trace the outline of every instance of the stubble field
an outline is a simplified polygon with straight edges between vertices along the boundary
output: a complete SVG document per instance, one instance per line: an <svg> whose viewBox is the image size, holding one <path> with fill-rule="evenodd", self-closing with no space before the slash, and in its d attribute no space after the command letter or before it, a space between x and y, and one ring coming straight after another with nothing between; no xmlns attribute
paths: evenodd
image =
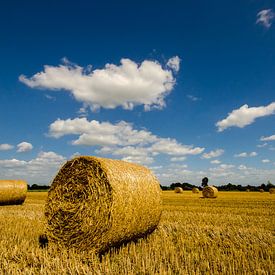
<svg viewBox="0 0 275 275"><path fill-rule="evenodd" d="M132 243L106 254L100 259L94 255L71 251L58 251L52 246L46 249L39 248L38 239L44 228L43 208L47 193L41 192L29 192L24 205L20 206L0 206L0 274L123 274L265 274L274 274L274 228L275 196L268 193L240 192L220 192L217 199L201 199L201 193L196 194L186 191L181 195L167 190L163 194L163 212L160 224L157 230L145 239Z"/></svg>

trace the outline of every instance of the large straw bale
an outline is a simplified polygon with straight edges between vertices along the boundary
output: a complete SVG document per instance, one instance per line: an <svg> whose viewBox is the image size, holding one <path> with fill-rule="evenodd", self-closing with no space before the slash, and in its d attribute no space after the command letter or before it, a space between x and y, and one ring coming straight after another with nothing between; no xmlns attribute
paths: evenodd
<svg viewBox="0 0 275 275"><path fill-rule="evenodd" d="M199 193L199 189L195 187L193 188L192 189L192 193Z"/></svg>
<svg viewBox="0 0 275 275"><path fill-rule="evenodd" d="M174 193L183 193L183 189L180 187L175 187L174 191L176 192Z"/></svg>
<svg viewBox="0 0 275 275"><path fill-rule="evenodd" d="M203 188L202 193L203 197L208 198L216 198L218 194L218 189L216 187L212 186L207 186Z"/></svg>
<svg viewBox="0 0 275 275"><path fill-rule="evenodd" d="M275 194L275 188L270 188L269 191L270 194Z"/></svg>
<svg viewBox="0 0 275 275"><path fill-rule="evenodd" d="M0 205L18 205L22 204L25 200L27 192L27 184L25 181L21 180L0 180Z"/></svg>
<svg viewBox="0 0 275 275"><path fill-rule="evenodd" d="M81 156L68 161L59 171L53 181L49 191L45 209L45 214L47 222L47 228L46 233L49 241L56 244L61 247L72 248L82 251L89 251L102 253L110 248L146 235L154 230L157 226L159 222L161 214L161 189L158 181L149 169L139 165L122 161L88 156Z"/></svg>

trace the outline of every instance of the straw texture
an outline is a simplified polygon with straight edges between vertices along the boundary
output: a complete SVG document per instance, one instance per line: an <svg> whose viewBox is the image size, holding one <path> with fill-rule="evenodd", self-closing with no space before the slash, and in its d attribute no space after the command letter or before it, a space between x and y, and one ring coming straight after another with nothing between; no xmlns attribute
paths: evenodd
<svg viewBox="0 0 275 275"><path fill-rule="evenodd" d="M180 187L175 187L174 191L176 192L174 193L183 193L183 189Z"/></svg>
<svg viewBox="0 0 275 275"><path fill-rule="evenodd" d="M24 203L26 197L27 191L27 184L25 181L21 180L0 180L0 205L19 205Z"/></svg>
<svg viewBox="0 0 275 275"><path fill-rule="evenodd" d="M150 170L139 165L118 160L107 159L87 156L81 156L68 161L60 170L54 179L48 194L45 210L45 214L47 222L47 235L49 243L53 242L62 247L79 249L80 250L97 252L101 253L109 249L122 243L142 237L151 232L156 228L159 222L161 214L161 192L159 183Z"/></svg>
<svg viewBox="0 0 275 275"><path fill-rule="evenodd" d="M269 191L270 194L275 194L275 188L270 188Z"/></svg>
<svg viewBox="0 0 275 275"><path fill-rule="evenodd" d="M195 187L193 188L192 189L192 193L199 193L199 189Z"/></svg>
<svg viewBox="0 0 275 275"><path fill-rule="evenodd" d="M216 187L212 186L207 186L203 188L202 193L203 197L208 198L216 198L218 194L218 189Z"/></svg>

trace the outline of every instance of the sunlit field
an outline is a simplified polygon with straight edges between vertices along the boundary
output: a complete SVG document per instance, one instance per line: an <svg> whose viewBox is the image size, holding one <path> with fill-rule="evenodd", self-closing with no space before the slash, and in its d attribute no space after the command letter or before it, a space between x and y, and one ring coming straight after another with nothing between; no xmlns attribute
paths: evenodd
<svg viewBox="0 0 275 275"><path fill-rule="evenodd" d="M195 194L185 190L183 194L177 194L171 191L164 191L163 196L163 212L161 221L157 230L146 238L109 252L101 258L96 256L72 251L59 251L51 246L46 249L39 248L38 239L44 228L43 208L47 193L39 192L30 192L23 206L0 206L0 274L189 274L274 274L273 264L274 260L274 232L275 194L255 192L219 192L218 199L201 199L201 193Z"/></svg>

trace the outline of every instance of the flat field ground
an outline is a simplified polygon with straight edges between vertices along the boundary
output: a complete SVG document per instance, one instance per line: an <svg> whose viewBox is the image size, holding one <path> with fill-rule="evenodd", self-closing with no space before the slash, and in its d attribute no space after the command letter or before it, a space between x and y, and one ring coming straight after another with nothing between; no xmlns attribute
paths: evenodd
<svg viewBox="0 0 275 275"><path fill-rule="evenodd" d="M23 206L0 206L0 274L96 274L231 274L274 274L274 252L275 196L268 193L240 192L219 192L217 199L206 199L200 198L202 193L194 194L189 191L179 194L167 190L163 194L163 212L160 224L157 230L145 239L141 239L136 243L132 243L106 254L100 260L97 256L71 251L59 251L51 246L45 250L38 247L38 238L44 228L44 222L43 210L47 193L37 192L29 193Z"/></svg>

